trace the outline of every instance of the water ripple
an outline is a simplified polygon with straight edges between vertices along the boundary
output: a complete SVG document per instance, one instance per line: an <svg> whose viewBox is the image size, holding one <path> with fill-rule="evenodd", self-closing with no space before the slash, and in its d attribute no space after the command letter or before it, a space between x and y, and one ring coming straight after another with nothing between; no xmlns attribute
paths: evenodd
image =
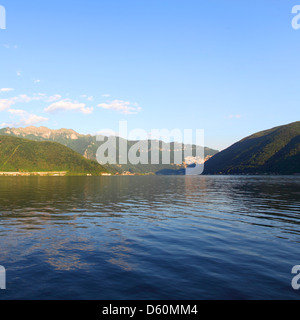
<svg viewBox="0 0 300 320"><path fill-rule="evenodd" d="M0 293L0 299L39 299L43 298L66 299L275 299L298 299L297 293L290 288L292 265L299 264L300 218L300 177L208 177L104 177L100 178L66 177L0 178L0 264L8 269L7 286L11 289Z"/></svg>

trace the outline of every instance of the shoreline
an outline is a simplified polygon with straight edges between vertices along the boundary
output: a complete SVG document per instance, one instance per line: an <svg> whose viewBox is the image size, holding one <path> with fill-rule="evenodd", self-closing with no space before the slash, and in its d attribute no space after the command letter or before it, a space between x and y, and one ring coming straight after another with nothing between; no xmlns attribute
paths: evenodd
<svg viewBox="0 0 300 320"><path fill-rule="evenodd" d="M76 173L72 174L65 171L54 171L52 172L0 172L0 177L30 177L34 176L41 177L60 177L73 176L102 177L108 177L141 176L163 176L168 177L173 176L177 177L182 176L187 176L185 175L159 175L151 173L152 174L115 174L105 173L97 175L90 174L86 173ZM293 174L278 174L274 173L272 174L203 174L198 176L206 176L222 177L226 176L237 177L256 177L277 176L285 176L300 177L300 174L297 173Z"/></svg>
<svg viewBox="0 0 300 320"><path fill-rule="evenodd" d="M67 174L67 172L63 171L62 172L56 171L54 172L0 172L0 176L66 176Z"/></svg>

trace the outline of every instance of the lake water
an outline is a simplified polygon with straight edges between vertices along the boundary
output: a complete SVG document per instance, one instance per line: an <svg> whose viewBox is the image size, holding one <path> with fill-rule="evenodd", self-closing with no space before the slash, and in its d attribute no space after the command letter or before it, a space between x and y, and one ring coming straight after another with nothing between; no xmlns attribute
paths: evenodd
<svg viewBox="0 0 300 320"><path fill-rule="evenodd" d="M7 290L0 290L0 299L206 299L300 299L300 292L292 288L292 267L300 264L300 177L266 176L260 177L214 176L184 177L139 176L129 177L0 177L0 264L6 268Z"/></svg>

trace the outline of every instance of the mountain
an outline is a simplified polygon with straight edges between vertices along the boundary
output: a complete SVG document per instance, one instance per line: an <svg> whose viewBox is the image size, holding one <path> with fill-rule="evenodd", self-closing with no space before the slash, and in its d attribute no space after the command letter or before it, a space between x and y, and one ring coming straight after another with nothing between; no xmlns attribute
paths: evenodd
<svg viewBox="0 0 300 320"><path fill-rule="evenodd" d="M69 148L82 155L87 159L96 160L96 154L98 149L104 142L97 141L96 136L80 134L70 129L64 129L54 130L44 127L36 127L33 126L25 128L6 128L0 129L0 135L4 135L24 138L35 141L50 141L57 142ZM171 164L169 165L158 164L154 165L150 164L146 165L142 164L134 165L129 164L125 165L105 165L109 170L121 173L125 171L142 174L145 173L154 173L161 170L167 170L184 168L187 164L178 165L172 164L174 161L174 157L172 157L174 150L178 150L179 145L175 143L168 144L161 141L159 141L158 150L151 150L154 151L158 151L160 160L161 160L163 151L167 150L171 150ZM216 154L219 151L205 147L204 152L206 159ZM125 141L129 150L137 141L128 141L117 137L117 155L118 151L119 139ZM187 145L183 148L190 148L195 155L196 153L196 149L200 147L193 145ZM144 151L146 152L150 151L152 141L148 139L148 149ZM186 159L186 161L193 161L193 159ZM151 152L149 152L149 160L151 157Z"/></svg>
<svg viewBox="0 0 300 320"><path fill-rule="evenodd" d="M227 149L215 155L205 163L205 167L204 174L291 174L300 173L300 121L277 127L254 134L236 143Z"/></svg>
<svg viewBox="0 0 300 320"><path fill-rule="evenodd" d="M58 143L45 141L38 142L26 139L0 135L0 171L3 172L59 172L67 172L68 175L87 174L97 175L108 172L105 168L94 161L88 160L74 151Z"/></svg>
<svg viewBox="0 0 300 320"><path fill-rule="evenodd" d="M79 134L73 130L69 129L52 130L46 127L37 127L32 126L24 128L6 128L0 129L0 135L6 135L24 138L35 141L51 141L60 143L83 155L88 152L88 148L93 144L94 140L91 135L83 135ZM90 158L87 156L88 159L95 160Z"/></svg>

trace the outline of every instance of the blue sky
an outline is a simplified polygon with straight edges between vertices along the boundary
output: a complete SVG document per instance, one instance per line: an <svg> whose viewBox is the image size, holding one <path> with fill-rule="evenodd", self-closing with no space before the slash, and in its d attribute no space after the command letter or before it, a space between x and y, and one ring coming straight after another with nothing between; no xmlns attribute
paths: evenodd
<svg viewBox="0 0 300 320"><path fill-rule="evenodd" d="M127 120L129 129L141 128L147 131L154 129L205 129L205 145L218 149L223 149L240 139L257 131L299 120L300 90L300 30L291 28L292 8L298 2L286 0L185 0L83 0L38 1L0 0L0 4L6 8L7 30L0 30L0 126L12 126L43 125L53 129L71 128L81 133L93 133L108 129L118 131L119 120Z"/></svg>

